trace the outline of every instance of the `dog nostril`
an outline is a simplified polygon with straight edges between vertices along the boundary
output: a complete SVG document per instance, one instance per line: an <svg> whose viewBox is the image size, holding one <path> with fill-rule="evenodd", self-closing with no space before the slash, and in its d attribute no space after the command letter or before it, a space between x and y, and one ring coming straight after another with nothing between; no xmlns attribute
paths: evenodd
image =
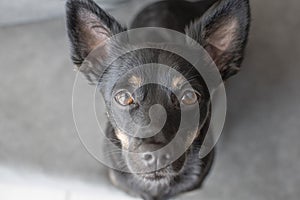
<svg viewBox="0 0 300 200"><path fill-rule="evenodd" d="M166 160L170 160L171 156L168 154L166 154L162 157Z"/></svg>
<svg viewBox="0 0 300 200"><path fill-rule="evenodd" d="M144 156L143 157L145 161L151 161L153 157L151 154L144 154Z"/></svg>

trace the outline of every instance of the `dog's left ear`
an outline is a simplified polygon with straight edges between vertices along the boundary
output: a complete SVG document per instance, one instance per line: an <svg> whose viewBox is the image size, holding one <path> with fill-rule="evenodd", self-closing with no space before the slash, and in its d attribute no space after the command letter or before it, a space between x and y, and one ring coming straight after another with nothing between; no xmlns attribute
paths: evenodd
<svg viewBox="0 0 300 200"><path fill-rule="evenodd" d="M225 80L239 71L243 57L244 51L247 41L250 23L250 15L249 0L220 0L212 6L200 19L193 22L186 29L186 34L201 44L210 55L219 69L223 79Z"/></svg>
<svg viewBox="0 0 300 200"><path fill-rule="evenodd" d="M99 55L100 57L104 57L107 49L107 40L112 36L121 32L125 30L113 17L108 14L97 5L94 1L90 0L67 0L66 7L66 12L67 28L68 34L71 44L71 49L72 59L75 65L79 67L92 50L97 47L97 51L99 47L103 55Z"/></svg>

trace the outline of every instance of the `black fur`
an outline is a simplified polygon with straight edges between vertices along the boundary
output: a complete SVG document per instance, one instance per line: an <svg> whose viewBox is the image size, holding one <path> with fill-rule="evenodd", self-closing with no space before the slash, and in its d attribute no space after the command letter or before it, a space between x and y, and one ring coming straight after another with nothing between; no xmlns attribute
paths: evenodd
<svg viewBox="0 0 300 200"><path fill-rule="evenodd" d="M126 48L126 44L121 45L108 43L106 39L125 30L115 19L100 8L91 0L67 0L67 22L68 34L71 44L72 60L87 77L92 82L97 84L103 96L107 107L117 109L118 117L123 118L122 109L113 101L115 92L113 86L125 73L138 66L149 63L159 63L172 67L180 72L189 82L195 90L201 94L201 100L197 101L200 108L201 116L193 143L183 156L164 170L165 179L150 180L145 178L144 174L125 173L114 170L109 171L115 180L114 184L131 194L147 200L160 200L167 199L181 193L199 188L202 184L211 167L214 155L214 150L203 159L199 159L199 151L207 131L210 120L210 98L207 87L200 74L185 60L176 55L162 50L146 49L131 52L115 60L116 52L122 48ZM247 41L250 23L250 9L248 0L206 0L193 3L182 0L168 0L155 3L147 7L139 13L133 22L131 28L146 27L152 26L168 28L182 32L195 39L205 48L217 65L224 80L238 72L243 59L244 51ZM148 140L143 140L126 135L126 137L135 150L142 147L146 149L146 145L155 143L155 148L159 148L161 144L165 145L172 139L173 135L177 131L181 112L189 112L191 111L178 109L179 99L172 100L172 92L165 88L152 85L147 85L131 93L138 103L129 107L133 119L140 124L148 123L148 109L154 104L161 104L166 108L167 116L167 121L161 132ZM125 148L123 142L117 135L117 127L112 118L112 110L108 110L109 123L106 133L108 138L121 148ZM99 43L102 47L98 57L101 63L95 68L81 64L88 55ZM138 69L131 74L145 79L150 74L171 82L174 77L170 77L167 73L160 73L153 71L147 74ZM122 153L112 153L111 158L112 162L122 163L129 172L133 166ZM126 89L131 92L135 89L130 85ZM107 65L111 60L115 61L108 67ZM130 125L130 121L125 122ZM135 158L138 162L140 158Z"/></svg>
<svg viewBox="0 0 300 200"><path fill-rule="evenodd" d="M126 30L126 29L119 24L114 18L105 12L100 8L99 8L97 4L91 0L68 0L66 4L66 8L68 36L70 40L72 55L72 59L75 65L81 65L84 60L91 50L86 45L83 40L83 35L80 34L83 21L79 20L81 12L88 12L93 14L98 17L98 20L102 22L100 25L109 30L110 36L117 34Z"/></svg>
<svg viewBox="0 0 300 200"><path fill-rule="evenodd" d="M212 32L218 28L219 24L228 23L234 16L238 22L238 29L235 35L235 41L232 47L226 52L218 56L226 58L225 62L220 64L215 61L218 66L219 67L224 80L228 78L237 73L240 69L241 64L243 60L244 52L247 43L249 30L250 26L250 6L248 0L222 0L224 1L219 1L207 12L202 16L200 20L196 20L187 27L186 31L189 36L193 38L201 44L207 49L212 49L206 40Z"/></svg>

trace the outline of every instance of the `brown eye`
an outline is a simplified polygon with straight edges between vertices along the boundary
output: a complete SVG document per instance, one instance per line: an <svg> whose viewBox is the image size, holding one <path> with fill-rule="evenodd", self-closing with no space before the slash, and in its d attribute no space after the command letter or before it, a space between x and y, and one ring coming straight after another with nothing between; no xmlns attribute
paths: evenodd
<svg viewBox="0 0 300 200"><path fill-rule="evenodd" d="M122 91L118 92L115 96L115 98L116 102L123 106L127 106L133 104L134 102L134 100L131 94L127 91Z"/></svg>
<svg viewBox="0 0 300 200"><path fill-rule="evenodd" d="M185 91L181 100L182 103L186 105L192 105L196 103L197 103L201 96L200 94L192 90L188 90L186 91Z"/></svg>

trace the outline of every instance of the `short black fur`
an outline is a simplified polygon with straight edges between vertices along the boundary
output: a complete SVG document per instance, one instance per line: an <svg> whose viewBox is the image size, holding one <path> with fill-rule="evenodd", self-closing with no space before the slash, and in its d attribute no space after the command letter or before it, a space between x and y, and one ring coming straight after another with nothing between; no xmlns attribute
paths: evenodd
<svg viewBox="0 0 300 200"><path fill-rule="evenodd" d="M203 159L199 159L199 151L207 132L210 121L210 98L207 87L200 74L192 68L188 62L178 56L166 51L150 49L145 49L131 52L115 60L111 66L106 66L109 59L114 59L118 46L112 47L107 38L127 30L123 26L91 0L68 0L66 5L67 9L67 26L71 47L71 53L73 62L89 81L97 85L104 98L107 107L117 109L119 117L123 117L122 110L113 99L115 92L113 86L125 73L143 64L152 63L164 64L178 70L201 96L197 103L200 107L201 117L197 130L193 130L195 135L192 144L182 157L159 173L165 177L161 179L152 174L137 174L110 170L110 178L115 185L132 195L140 197L146 200L161 200L168 199L181 193L200 188L211 167L214 156L214 150ZM244 52L247 42L250 23L250 15L249 0L206 0L192 3L182 0L167 0L153 3L138 13L132 24L131 28L148 27L162 27L178 31L191 37L204 47L218 67L224 81L239 71L244 56ZM146 123L149 109L154 104L161 104L166 108L168 117L165 125L160 133L147 140L143 140L121 133L111 117L113 110L107 110L109 122L106 134L118 147L136 150L140 148L151 151L155 148L159 148L169 142L177 130L181 111L178 110L179 99L172 100L172 92L165 88L149 85L139 89L132 94L137 103L130 107L133 118L139 123ZM82 64L88 55L100 46L98 58L101 64L94 68ZM129 172L134 166L125 155L114 153L110 155L112 162L122 163ZM137 84L149 75L141 69L132 72L131 76ZM177 77L172 77L165 73L153 72L156 76L171 82ZM131 91L135 86L129 84L126 90ZM134 159L139 161L138 157Z"/></svg>

